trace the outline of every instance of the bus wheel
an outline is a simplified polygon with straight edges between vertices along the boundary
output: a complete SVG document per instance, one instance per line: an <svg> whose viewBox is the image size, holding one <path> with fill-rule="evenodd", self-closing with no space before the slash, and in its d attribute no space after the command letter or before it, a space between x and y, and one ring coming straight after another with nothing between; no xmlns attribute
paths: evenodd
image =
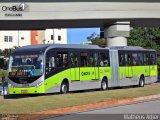
<svg viewBox="0 0 160 120"><path fill-rule="evenodd" d="M144 77L140 77L139 83L139 87L144 87Z"/></svg>
<svg viewBox="0 0 160 120"><path fill-rule="evenodd" d="M103 79L101 83L101 90L107 90L108 86L107 80L105 79Z"/></svg>
<svg viewBox="0 0 160 120"><path fill-rule="evenodd" d="M64 82L61 84L61 88L60 91L63 95L64 94L68 93L69 89L69 87L67 83L68 82Z"/></svg>

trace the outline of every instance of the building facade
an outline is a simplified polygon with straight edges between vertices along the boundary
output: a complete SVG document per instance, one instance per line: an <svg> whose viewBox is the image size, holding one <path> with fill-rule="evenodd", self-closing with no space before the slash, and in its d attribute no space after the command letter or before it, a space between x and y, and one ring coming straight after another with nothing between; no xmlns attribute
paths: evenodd
<svg viewBox="0 0 160 120"><path fill-rule="evenodd" d="M45 39L44 43L46 44L50 43L48 44L52 43L51 44L53 43L54 44L67 44L67 30L65 29L46 29L45 32Z"/></svg>
<svg viewBox="0 0 160 120"><path fill-rule="evenodd" d="M30 45L43 44L67 44L67 30L65 29L47 29L45 30L35 30L29 31L31 30L23 31L0 31L0 49L2 49L2 50L20 46Z"/></svg>
<svg viewBox="0 0 160 120"><path fill-rule="evenodd" d="M3 49L1 50L12 48L16 46L22 46L29 45L31 44L30 35L31 34L30 31L0 31L0 49Z"/></svg>

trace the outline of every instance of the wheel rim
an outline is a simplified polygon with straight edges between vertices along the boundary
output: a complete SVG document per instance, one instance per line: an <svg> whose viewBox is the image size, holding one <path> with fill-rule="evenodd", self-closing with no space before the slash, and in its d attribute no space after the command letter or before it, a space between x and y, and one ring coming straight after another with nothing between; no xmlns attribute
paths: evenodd
<svg viewBox="0 0 160 120"><path fill-rule="evenodd" d="M107 87L106 82L104 81L102 81L102 88L104 91Z"/></svg>
<svg viewBox="0 0 160 120"><path fill-rule="evenodd" d="M62 93L67 93L67 85L63 84L62 87Z"/></svg>

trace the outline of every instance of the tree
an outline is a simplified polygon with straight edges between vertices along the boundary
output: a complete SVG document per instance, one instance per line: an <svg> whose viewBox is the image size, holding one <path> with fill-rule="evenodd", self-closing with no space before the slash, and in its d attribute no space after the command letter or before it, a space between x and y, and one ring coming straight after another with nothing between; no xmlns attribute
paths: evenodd
<svg viewBox="0 0 160 120"><path fill-rule="evenodd" d="M20 48L15 46L14 47L10 49L6 49L2 50L0 48L0 56L9 57L11 53L17 49L18 48Z"/></svg>
<svg viewBox="0 0 160 120"><path fill-rule="evenodd" d="M3 52L3 56L8 57L9 57L11 51L9 50L11 49L4 49Z"/></svg>
<svg viewBox="0 0 160 120"><path fill-rule="evenodd" d="M103 39L100 38L100 35L95 34L97 33L92 33L91 35L87 37L87 40L92 42L93 45L97 45L101 47L106 47L106 41L103 37Z"/></svg>
<svg viewBox="0 0 160 120"><path fill-rule="evenodd" d="M160 56L160 27L153 28L149 28L143 27L145 28L136 27L132 29L130 35L130 37L128 39L128 45L133 46L139 46L143 47L147 49L155 49L157 52L157 56L159 56ZM158 65L160 65L160 58L158 57Z"/></svg>
<svg viewBox="0 0 160 120"><path fill-rule="evenodd" d="M128 39L128 45L136 46L140 46L146 48L151 48L159 50L156 48L159 48L160 43L159 45L158 41L160 38L160 28L146 28L146 27L144 28L136 27L132 29L130 35L130 37Z"/></svg>

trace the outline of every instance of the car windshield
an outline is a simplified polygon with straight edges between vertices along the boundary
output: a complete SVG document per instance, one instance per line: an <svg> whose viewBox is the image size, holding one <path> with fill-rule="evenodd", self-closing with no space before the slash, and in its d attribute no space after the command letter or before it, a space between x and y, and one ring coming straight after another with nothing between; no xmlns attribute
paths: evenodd
<svg viewBox="0 0 160 120"><path fill-rule="evenodd" d="M9 76L25 76L30 77L41 76L43 73L43 55L41 54L31 54L21 55L21 54L19 55L15 54L17 55L13 55L10 57L9 66Z"/></svg>

